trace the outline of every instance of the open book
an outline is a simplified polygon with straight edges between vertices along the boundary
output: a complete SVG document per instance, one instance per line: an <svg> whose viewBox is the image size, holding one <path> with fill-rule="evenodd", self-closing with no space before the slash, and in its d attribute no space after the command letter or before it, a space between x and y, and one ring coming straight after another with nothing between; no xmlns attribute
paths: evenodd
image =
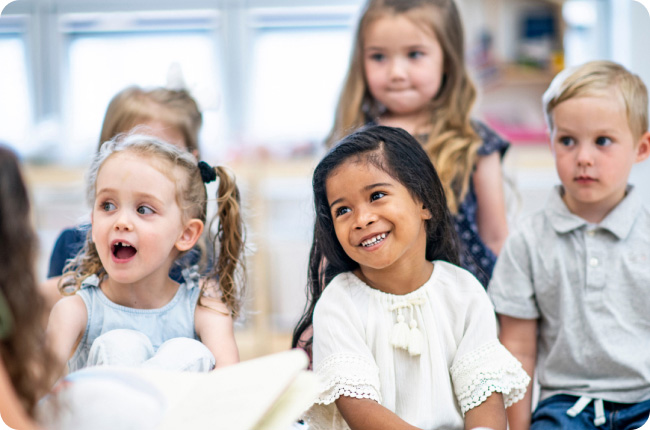
<svg viewBox="0 0 650 430"><path fill-rule="evenodd" d="M107 367L88 368L68 375L61 386L40 406L39 419L46 428L71 430L84 429L100 430L107 429L168 430L177 429L278 430L289 429L302 413L311 406L318 392L318 379L312 372L306 371L309 359L302 350L291 350L247 361L207 373L169 372L156 370Z"/></svg>

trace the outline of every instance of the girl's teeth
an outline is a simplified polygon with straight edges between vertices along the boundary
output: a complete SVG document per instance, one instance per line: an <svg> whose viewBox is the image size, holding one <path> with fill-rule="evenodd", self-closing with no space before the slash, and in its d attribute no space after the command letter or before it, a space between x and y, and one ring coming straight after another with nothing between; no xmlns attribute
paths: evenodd
<svg viewBox="0 0 650 430"><path fill-rule="evenodd" d="M375 237L365 241L361 244L362 246L367 247L371 246L381 241L386 237L386 233L381 233L383 234L378 235Z"/></svg>

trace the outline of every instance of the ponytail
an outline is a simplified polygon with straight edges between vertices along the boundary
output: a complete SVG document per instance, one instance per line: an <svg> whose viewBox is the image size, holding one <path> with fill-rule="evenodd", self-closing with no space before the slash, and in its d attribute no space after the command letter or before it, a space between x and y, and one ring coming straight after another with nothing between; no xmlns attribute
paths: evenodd
<svg viewBox="0 0 650 430"><path fill-rule="evenodd" d="M218 255L216 263L212 265L207 277L218 281L221 293L221 299L228 307L234 317L239 315L244 287L245 269L243 262L244 247L244 226L241 214L240 193L235 181L224 167L216 165L213 169L219 182L217 193L217 212L211 221L209 231L210 242L213 247L213 255ZM212 227L215 222L219 222L216 229ZM219 243L219 251L215 249ZM239 283L242 288L237 288ZM202 290L206 288L204 283Z"/></svg>

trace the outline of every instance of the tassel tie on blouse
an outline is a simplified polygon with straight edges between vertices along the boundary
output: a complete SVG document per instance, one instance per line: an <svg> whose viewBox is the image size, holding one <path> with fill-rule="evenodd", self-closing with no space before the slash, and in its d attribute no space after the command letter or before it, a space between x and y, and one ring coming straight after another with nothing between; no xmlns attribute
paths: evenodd
<svg viewBox="0 0 650 430"><path fill-rule="evenodd" d="M411 356L415 356L420 355L422 351L423 337L421 332L418 328L415 318L415 310L413 306L425 304L424 298L412 298L393 304L390 309L392 311L397 310L397 315L396 322L392 329L390 342L393 347L407 350ZM409 324L407 324L404 315L403 309L408 309L411 318Z"/></svg>

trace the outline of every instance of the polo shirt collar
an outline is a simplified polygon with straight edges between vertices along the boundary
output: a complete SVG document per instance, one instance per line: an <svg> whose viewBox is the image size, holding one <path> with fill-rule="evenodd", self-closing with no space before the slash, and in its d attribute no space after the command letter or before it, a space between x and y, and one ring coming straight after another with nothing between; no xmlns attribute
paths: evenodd
<svg viewBox="0 0 650 430"><path fill-rule="evenodd" d="M628 185L625 198L604 218L598 226L609 231L620 239L627 237L631 229L641 207L641 203L638 197L638 194L631 185ZM547 202L545 212L553 227L560 234L567 233L573 230L578 229L589 224L586 220L570 212L561 197L562 192L562 188L559 184L552 191Z"/></svg>

